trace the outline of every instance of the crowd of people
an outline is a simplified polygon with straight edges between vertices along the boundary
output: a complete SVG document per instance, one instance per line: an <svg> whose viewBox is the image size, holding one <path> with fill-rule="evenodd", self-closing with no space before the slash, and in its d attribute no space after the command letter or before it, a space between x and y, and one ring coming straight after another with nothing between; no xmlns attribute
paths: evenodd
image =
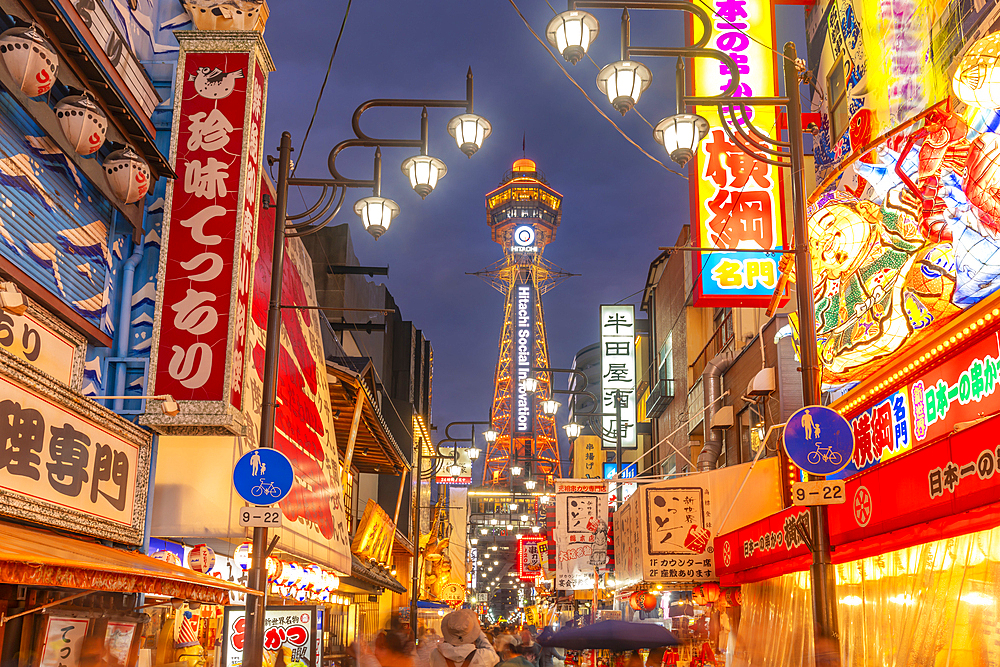
<svg viewBox="0 0 1000 667"><path fill-rule="evenodd" d="M410 629L398 624L379 633L371 645L357 643L352 646L352 653L358 667L564 667L564 649L542 646L536 640L550 630L546 629L539 633L531 625L520 628L505 623L483 629L476 614L470 610L456 610L442 618L440 636L432 630L420 633L419 646L414 643Z"/></svg>

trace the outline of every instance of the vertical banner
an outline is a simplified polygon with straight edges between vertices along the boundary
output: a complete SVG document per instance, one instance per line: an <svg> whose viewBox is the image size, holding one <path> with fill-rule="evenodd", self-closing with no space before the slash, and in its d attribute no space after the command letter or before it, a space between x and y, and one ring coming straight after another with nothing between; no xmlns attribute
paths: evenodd
<svg viewBox="0 0 1000 667"><path fill-rule="evenodd" d="M277 606L265 608L265 624L263 665L269 667L279 664L287 666L298 663L311 667L316 666L317 606ZM224 612L224 622L221 660L217 664L221 667L242 667L245 633L245 606L226 606Z"/></svg>
<svg viewBox="0 0 1000 667"><path fill-rule="evenodd" d="M149 423L162 422L168 426L214 426L223 431L236 431L243 400L253 256L257 212L267 76L273 68L261 38L254 32L240 39L200 32L178 36L181 45L175 90L171 159L178 176L167 188L150 377L152 394L169 394L182 403L181 414L171 418L155 417L155 406L146 417Z"/></svg>
<svg viewBox="0 0 1000 667"><path fill-rule="evenodd" d="M517 556L518 578L523 581L534 581L543 576L543 566L540 547L544 541L544 537L537 535L523 535L517 538Z"/></svg>
<svg viewBox="0 0 1000 667"><path fill-rule="evenodd" d="M595 582L594 573L596 568L600 571L607 561L608 501L607 483L602 480L572 479L556 479L555 484L555 518L554 539L556 550L556 575L555 588L561 590L591 590Z"/></svg>
<svg viewBox="0 0 1000 667"><path fill-rule="evenodd" d="M600 437L591 435L580 435L573 443L573 477L580 479L601 479L601 461L603 457Z"/></svg>
<svg viewBox="0 0 1000 667"><path fill-rule="evenodd" d="M49 616L47 620L41 657L39 667L77 667L80 663L82 645L90 623L88 619Z"/></svg>
<svg viewBox="0 0 1000 667"><path fill-rule="evenodd" d="M536 294L530 271L520 271L512 289L515 295L511 315L513 319L514 347L513 363L515 368L514 380L513 430L515 436L532 435L534 420L533 397L521 384L531 373L534 362L534 319Z"/></svg>
<svg viewBox="0 0 1000 667"><path fill-rule="evenodd" d="M602 414L609 415L602 417L603 448L615 448L617 435L620 429L622 446L625 450L637 448L636 425L636 354L635 309L633 304L620 305L604 305L600 306L601 320ZM621 402L621 422L616 424L616 400Z"/></svg>
<svg viewBox="0 0 1000 667"><path fill-rule="evenodd" d="M779 170L744 153L730 141L720 122L718 108L714 107L695 107L695 112L709 120L710 129L696 153L690 184L691 200L691 223L694 245L701 248L760 250L784 248L783 196ZM767 0L747 0L736 3L729 0L711 0L714 23L713 41L708 45L732 56L739 69L740 85L734 97L771 96L777 95L773 4ZM778 281L778 255L759 252L707 252L693 254L694 305L725 307L767 306ZM693 94L697 96L716 96L727 88L731 79L727 66L712 58L694 58L693 63ZM778 137L775 108L757 107L748 112L755 127L770 138ZM737 119L743 122L739 108L734 108Z"/></svg>

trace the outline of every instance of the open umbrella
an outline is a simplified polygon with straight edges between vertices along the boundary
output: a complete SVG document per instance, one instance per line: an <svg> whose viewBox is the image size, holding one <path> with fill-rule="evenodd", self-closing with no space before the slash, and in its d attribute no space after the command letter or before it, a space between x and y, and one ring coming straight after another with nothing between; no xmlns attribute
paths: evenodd
<svg viewBox="0 0 1000 667"><path fill-rule="evenodd" d="M650 623L634 623L616 620L606 620L588 626L567 628L547 636L538 638L538 643L543 646L558 647L577 650L592 649L600 649L616 651L624 651L673 645L680 643L672 633L661 626Z"/></svg>

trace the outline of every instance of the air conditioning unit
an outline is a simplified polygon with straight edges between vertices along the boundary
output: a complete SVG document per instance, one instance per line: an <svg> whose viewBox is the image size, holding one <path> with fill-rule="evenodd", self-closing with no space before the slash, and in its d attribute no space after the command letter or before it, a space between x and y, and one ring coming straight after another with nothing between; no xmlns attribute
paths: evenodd
<svg viewBox="0 0 1000 667"><path fill-rule="evenodd" d="M769 367L761 370L755 375L748 385L746 396L760 396L768 394L775 391L776 386L774 369Z"/></svg>
<svg viewBox="0 0 1000 667"><path fill-rule="evenodd" d="M711 429L725 429L734 425L734 410L732 406L723 406L716 411L712 418Z"/></svg>

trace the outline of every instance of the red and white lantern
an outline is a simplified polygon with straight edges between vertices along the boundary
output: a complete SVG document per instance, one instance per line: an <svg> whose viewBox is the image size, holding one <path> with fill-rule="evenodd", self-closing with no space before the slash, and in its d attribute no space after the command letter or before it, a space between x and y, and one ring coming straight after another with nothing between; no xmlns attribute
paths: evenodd
<svg viewBox="0 0 1000 667"><path fill-rule="evenodd" d="M88 156L98 151L105 141L108 125L108 121L104 113L87 93L79 95L71 95L64 98L56 105L55 111L64 135L79 155Z"/></svg>
<svg viewBox="0 0 1000 667"><path fill-rule="evenodd" d="M37 27L32 25L27 27L15 27L0 33L0 57L22 92L31 97L36 97L49 92L56 80L59 62L55 50Z"/></svg>
<svg viewBox="0 0 1000 667"><path fill-rule="evenodd" d="M194 570L201 573L206 574L211 571L215 563L215 552L205 544L201 544L192 548L187 557L189 567Z"/></svg>
<svg viewBox="0 0 1000 667"><path fill-rule="evenodd" d="M168 550L159 550L151 554L152 558L175 565L180 566L181 562L180 558L174 553Z"/></svg>
<svg viewBox="0 0 1000 667"><path fill-rule="evenodd" d="M103 166L113 193L122 201L127 204L139 201L148 193L150 178L149 167L131 147L127 147L110 153L104 161Z"/></svg>
<svg viewBox="0 0 1000 667"><path fill-rule="evenodd" d="M237 547L234 553L234 560L239 567L244 571L248 570L250 566L252 558L252 542L244 542Z"/></svg>

